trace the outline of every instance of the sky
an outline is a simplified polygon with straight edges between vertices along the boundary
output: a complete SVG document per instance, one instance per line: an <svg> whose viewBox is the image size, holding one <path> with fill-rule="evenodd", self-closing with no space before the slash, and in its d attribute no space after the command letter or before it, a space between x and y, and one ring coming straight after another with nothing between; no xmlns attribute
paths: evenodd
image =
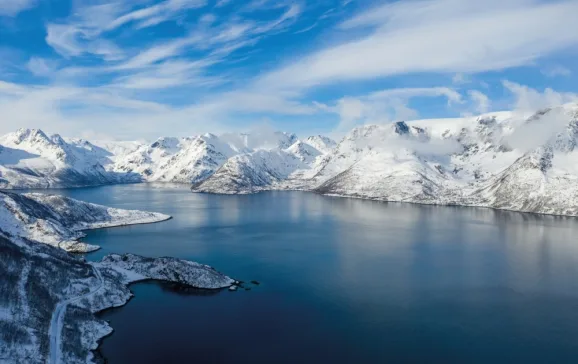
<svg viewBox="0 0 578 364"><path fill-rule="evenodd" d="M209 132L251 131L266 128L295 132L301 136L320 134L339 135L360 124L417 119L467 116L502 110L532 110L578 100L578 21L578 0L400 0L396 1L354 0L0 0L0 134L22 128L41 128L47 132L93 139L154 139L160 136L186 136Z"/></svg>

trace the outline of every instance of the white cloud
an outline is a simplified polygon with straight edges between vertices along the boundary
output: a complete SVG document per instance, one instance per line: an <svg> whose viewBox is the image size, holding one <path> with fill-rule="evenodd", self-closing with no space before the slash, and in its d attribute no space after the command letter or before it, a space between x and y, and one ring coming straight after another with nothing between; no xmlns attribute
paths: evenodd
<svg viewBox="0 0 578 364"><path fill-rule="evenodd" d="M163 62L153 67L149 67L143 71L118 77L110 86L131 89L163 89L188 84L193 84L197 87L202 86L221 84L225 81L219 76L207 76L203 75L205 68L213 63L209 60L192 61L194 62L176 60Z"/></svg>
<svg viewBox="0 0 578 364"><path fill-rule="evenodd" d="M470 77L462 73L456 73L452 78L452 84L457 85L462 85L471 82Z"/></svg>
<svg viewBox="0 0 578 364"><path fill-rule="evenodd" d="M233 1L231 0L218 0L215 6L216 7L218 8L223 7L227 5Z"/></svg>
<svg viewBox="0 0 578 364"><path fill-rule="evenodd" d="M266 33L271 31L279 27L285 23L298 17L301 13L302 9L299 4L291 4L288 8L279 18L272 21L259 27L255 28L254 32L258 34L262 33Z"/></svg>
<svg viewBox="0 0 578 364"><path fill-rule="evenodd" d="M141 8L137 10L130 10L130 3L116 0L110 0L106 2L89 5L80 2L71 16L63 22L47 24L47 31L46 42L60 54L66 57L76 57L88 53L102 56L106 60L117 60L122 59L124 55L122 51L113 41L106 39L102 35L125 24L136 23L136 28L139 29L158 24L171 19L184 10L206 6L207 0L167 0L148 7Z"/></svg>
<svg viewBox="0 0 578 364"><path fill-rule="evenodd" d="M27 127L42 128L52 132L59 132L74 136L81 135L87 128L96 133L115 133L120 138L132 138L136 136L156 137L164 132L158 130L161 124L162 129L176 135L190 135L203 132L225 132L222 122L227 120L230 115L240 116L245 115L310 115L319 111L314 105L304 105L291 99L291 95L283 94L279 95L260 93L255 91L231 92L201 99L196 103L178 107L155 102L140 100L114 86L92 88L45 86L24 86L0 81L0 106L3 121L0 125L0 134L10 132L16 127Z"/></svg>
<svg viewBox="0 0 578 364"><path fill-rule="evenodd" d="M449 104L454 103L460 103L462 100L462 96L456 91L450 88L444 87L432 87L430 88L405 88L389 89L375 92L368 95L368 98L372 100L381 100L391 98L399 98L408 99L414 97L434 97L443 96L447 98Z"/></svg>
<svg viewBox="0 0 578 364"><path fill-rule="evenodd" d="M199 19L199 23L209 25L213 23L217 20L217 16L216 15L211 13L209 13L202 15Z"/></svg>
<svg viewBox="0 0 578 364"><path fill-rule="evenodd" d="M342 24L343 28L349 29L364 26L371 26L376 28L367 36L316 52L298 61L263 76L259 83L264 87L294 88L301 89L340 81L372 79L394 75L422 72L468 73L502 69L528 64L543 56L578 44L578 22L574 21L574 14L578 13L578 1L558 1L544 4L529 0L495 0L480 2L457 0L423 0L401 2L385 5L362 14Z"/></svg>
<svg viewBox="0 0 578 364"><path fill-rule="evenodd" d="M126 10L127 5L120 1L112 0L105 2L92 3L87 6L83 1L75 2L72 15L63 21L57 22L51 22L46 25L46 43L53 48L58 53L65 57L77 57L86 54L92 54L99 55L108 60L115 60L121 58L122 54L121 50L111 41L99 37L107 26L114 22L115 19Z"/></svg>
<svg viewBox="0 0 578 364"><path fill-rule="evenodd" d="M520 125L515 129L514 133L506 137L505 141L512 147L520 150L524 152L530 151L544 144L553 137L567 128L568 124L568 116L563 108L557 107L567 103L578 102L578 93L559 92L550 88L540 91L527 86L518 84L510 81L503 81L503 86L513 95L514 99L511 105L515 112L515 117ZM554 108L533 122L525 122L526 118L533 115L536 111L548 108Z"/></svg>
<svg viewBox="0 0 578 364"><path fill-rule="evenodd" d="M339 100L335 106L328 107L327 110L338 114L341 119L335 131L338 133L346 132L358 124L380 124L393 121L415 119L419 116L418 112L409 106L411 99L419 97L426 97L435 98L442 97L447 99L448 105L462 102L462 98L460 94L452 89L444 87L435 87L431 88L403 88L382 90L358 97L345 97Z"/></svg>
<svg viewBox="0 0 578 364"><path fill-rule="evenodd" d="M118 60L124 57L122 50L117 47L113 42L103 39L91 39L87 37L88 33L84 30L73 25L61 24L47 24L47 31L46 42L58 53L65 57L76 57L88 53L101 56L106 60Z"/></svg>
<svg viewBox="0 0 578 364"><path fill-rule="evenodd" d="M556 108L537 119L532 122L521 123L514 131L511 135L506 136L504 140L511 147L526 152L531 151L543 145L558 134L568 127L568 117L562 109Z"/></svg>
<svg viewBox="0 0 578 364"><path fill-rule="evenodd" d="M28 91L27 87L16 84L3 81L0 80L0 97L1 95L10 96L14 96L23 95Z"/></svg>
<svg viewBox="0 0 578 364"><path fill-rule="evenodd" d="M210 66L229 60L228 55L242 48L251 46L265 37L283 30L302 13L301 5L288 2L272 2L266 6L279 11L268 19L252 18L245 8L242 13L218 19L212 14L199 15L199 21L186 26L184 36L161 41L156 38L143 37L138 49L128 46L120 47L129 37L138 36L139 29L154 23L176 18L182 10L203 7L208 1L186 0L167 0L142 8L144 1L130 2L115 0L74 0L70 17L58 20L51 19L46 25L46 43L65 59L51 60L32 56L23 68L32 74L49 78L53 84L46 86L21 86L7 82L0 83L0 107L3 111L3 124L0 129L12 129L16 126L33 126L54 130L62 127L78 135L86 128L98 133L116 128L131 130L135 135L168 123L167 119L184 132L199 129L210 130L208 120L225 120L232 115L266 114L271 115L309 115L319 111L316 107L299 102L293 93L267 93L250 87L218 94L199 92L227 82L228 72L209 73ZM122 35L111 31L123 27ZM143 127L133 127L137 120ZM145 100L163 100L158 103Z"/></svg>
<svg viewBox="0 0 578 364"><path fill-rule="evenodd" d="M489 111L491 106L491 102L488 96L481 92L477 90L468 90L468 94L470 98L474 104L474 111L479 114L483 114Z"/></svg>
<svg viewBox="0 0 578 364"><path fill-rule="evenodd" d="M0 16L8 16L12 17L15 16L21 12L36 6L37 2L36 0L2 0L0 3Z"/></svg>
<svg viewBox="0 0 578 364"><path fill-rule="evenodd" d="M550 77L556 77L560 76L565 77L570 76L572 73L569 69L560 65L557 65L545 68L541 71L545 76Z"/></svg>
<svg viewBox="0 0 578 364"><path fill-rule="evenodd" d="M505 80L502 85L514 96L514 100L511 105L513 109L523 114L532 113L537 110L578 101L578 94L569 92L558 92L550 88L546 88L543 92L517 83Z"/></svg>
<svg viewBox="0 0 578 364"><path fill-rule="evenodd" d="M166 0L166 1L147 7L132 11L119 17L106 26L104 30L110 30L115 29L122 25L132 22L139 22L136 28L142 28L158 24L165 21L169 20L174 17L176 13L184 10L204 7L208 4L206 0Z"/></svg>
<svg viewBox="0 0 578 364"><path fill-rule="evenodd" d="M48 76L54 72L54 68L49 62L42 58L36 57L32 57L28 62L26 66L30 71L32 73L37 76Z"/></svg>

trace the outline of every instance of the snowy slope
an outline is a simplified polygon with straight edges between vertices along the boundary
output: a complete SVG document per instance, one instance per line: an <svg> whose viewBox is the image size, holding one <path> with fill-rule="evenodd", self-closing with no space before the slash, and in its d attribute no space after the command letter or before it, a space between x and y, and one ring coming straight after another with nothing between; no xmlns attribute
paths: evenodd
<svg viewBox="0 0 578 364"><path fill-rule="evenodd" d="M206 265L172 258L146 258L133 255L113 255L103 258L102 263L89 263L58 248L26 239L11 236L2 229L6 226L0 224L0 289L2 293L0 303L0 362L5 363L43 364L48 362L84 364L96 362L93 351L97 348L101 339L111 333L112 329L108 323L96 318L94 314L105 309L125 305L132 296L127 284L136 281L150 279L160 280L203 289L217 289L231 286L235 281Z"/></svg>
<svg viewBox="0 0 578 364"><path fill-rule="evenodd" d="M110 170L120 173L135 173L140 175L145 181L182 183L193 184L198 183L208 178L232 157L262 150L280 150L291 146L297 139L295 135L279 132L265 134L261 133L243 134L226 134L219 136L212 134L207 134L186 138L161 138L149 145L145 144L128 153L118 154L112 158L114 162Z"/></svg>
<svg viewBox="0 0 578 364"><path fill-rule="evenodd" d="M328 137L320 135L310 136L303 142L309 145L323 154L326 154L336 147L337 143L332 139Z"/></svg>
<svg viewBox="0 0 578 364"><path fill-rule="evenodd" d="M230 158L213 174L205 179L193 184L192 191L199 192L232 194L237 193L250 193L270 189L304 189L303 183L315 172L316 165L320 163L334 142L329 138L309 139L303 142L290 134L286 142L280 143L276 147L268 149L264 148L251 152L236 155ZM324 151L318 149L314 145L321 146ZM289 141L294 142L287 147Z"/></svg>
<svg viewBox="0 0 578 364"><path fill-rule="evenodd" d="M171 217L161 214L141 211L116 209L88 203L61 196L40 194L36 193L22 194L0 192L0 228L9 235L33 240L74 252L85 252L95 250L99 247L76 241L83 236L82 230L106 227L157 222L166 220Z"/></svg>
<svg viewBox="0 0 578 364"><path fill-rule="evenodd" d="M305 167L304 163L297 157L293 154L277 150L260 150L255 152L235 156L231 158L209 178L196 184L193 184L193 190L199 192L222 193L230 194L237 193L252 193L271 186L286 179L294 172Z"/></svg>

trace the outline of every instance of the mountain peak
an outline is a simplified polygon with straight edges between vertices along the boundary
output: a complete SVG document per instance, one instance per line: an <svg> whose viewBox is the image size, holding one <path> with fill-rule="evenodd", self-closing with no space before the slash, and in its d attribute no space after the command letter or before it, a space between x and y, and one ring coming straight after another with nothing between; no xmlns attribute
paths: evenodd
<svg viewBox="0 0 578 364"><path fill-rule="evenodd" d="M172 137L159 137L155 142L150 145L151 148L173 149L178 147L179 143L179 142L178 138Z"/></svg>
<svg viewBox="0 0 578 364"><path fill-rule="evenodd" d="M403 121L399 121L394 124L395 132L400 135L404 135L409 134L409 132L410 130L408 125Z"/></svg>
<svg viewBox="0 0 578 364"><path fill-rule="evenodd" d="M33 141L41 141L50 142L50 140L46 134L42 130L38 129L34 129L20 128L13 134L13 142L16 144L20 144L26 140Z"/></svg>

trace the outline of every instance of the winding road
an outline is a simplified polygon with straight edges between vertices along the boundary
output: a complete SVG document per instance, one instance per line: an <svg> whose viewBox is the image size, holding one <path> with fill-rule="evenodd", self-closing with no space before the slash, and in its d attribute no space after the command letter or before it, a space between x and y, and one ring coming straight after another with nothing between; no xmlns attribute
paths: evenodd
<svg viewBox="0 0 578 364"><path fill-rule="evenodd" d="M49 358L48 363L53 364L59 364L63 362L61 348L62 331L64 322L64 315L69 304L77 302L84 298L94 294L104 287L104 280L100 272L97 268L93 267L92 268L99 281L99 285L92 290L82 295L78 296L59 302L55 308L51 320L49 330Z"/></svg>

